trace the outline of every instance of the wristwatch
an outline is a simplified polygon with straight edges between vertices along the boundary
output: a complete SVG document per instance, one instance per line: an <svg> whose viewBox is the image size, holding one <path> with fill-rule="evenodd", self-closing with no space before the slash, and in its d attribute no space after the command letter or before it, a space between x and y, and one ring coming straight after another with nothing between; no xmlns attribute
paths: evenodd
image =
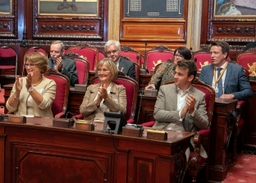
<svg viewBox="0 0 256 183"><path fill-rule="evenodd" d="M28 90L28 92L30 92L34 90L33 86L31 86Z"/></svg>

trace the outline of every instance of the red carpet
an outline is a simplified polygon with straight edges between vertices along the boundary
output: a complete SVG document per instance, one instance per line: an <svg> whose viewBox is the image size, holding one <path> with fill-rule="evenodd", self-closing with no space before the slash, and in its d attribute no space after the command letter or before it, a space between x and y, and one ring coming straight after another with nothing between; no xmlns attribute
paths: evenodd
<svg viewBox="0 0 256 183"><path fill-rule="evenodd" d="M252 155L244 154L245 155L238 156L235 164L229 171L226 178L222 183L255 183L256 181L256 155Z"/></svg>

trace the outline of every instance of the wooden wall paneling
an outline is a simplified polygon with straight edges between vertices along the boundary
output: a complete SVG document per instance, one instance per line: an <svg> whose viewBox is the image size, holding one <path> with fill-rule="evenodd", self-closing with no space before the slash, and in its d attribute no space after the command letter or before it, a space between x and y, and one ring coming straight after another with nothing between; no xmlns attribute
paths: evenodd
<svg viewBox="0 0 256 183"><path fill-rule="evenodd" d="M178 47L183 46L185 46L185 43L173 43L169 42L155 41L157 42L149 41L121 41L121 46L128 46L132 47L137 51L141 53L143 55L145 55L146 52L151 49L156 47L157 46L161 45L166 46L169 48L174 50L175 49Z"/></svg>
<svg viewBox="0 0 256 183"><path fill-rule="evenodd" d="M18 0L10 0L9 3L10 3L9 5L10 9L0 13L0 37L6 39L13 39L18 37L18 11L17 6Z"/></svg>
<svg viewBox="0 0 256 183"><path fill-rule="evenodd" d="M33 0L33 13L32 11L33 19L33 29L32 38L37 39L51 38L58 39L62 38L63 39L70 39L75 40L79 39L98 40L104 40L104 36L105 36L104 32L105 24L108 23L103 21L107 19L103 17L108 15L106 10L107 4L104 7L104 2L108 2L104 0L98 0L98 4L97 13L91 15L73 14L64 13L59 15L59 12L55 13L48 14L44 13L40 13L40 10L38 5L39 1Z"/></svg>
<svg viewBox="0 0 256 183"><path fill-rule="evenodd" d="M170 48L176 48L179 46L184 46L186 43L187 22L188 10L188 1L184 0L183 13L183 17L175 18L138 18L124 17L124 6L125 0L121 0L121 12L120 17L121 15L120 32L120 41L122 46L130 46L144 55L146 50L148 50L160 45L168 46Z"/></svg>
<svg viewBox="0 0 256 183"><path fill-rule="evenodd" d="M213 3L209 1L205 1L205 0L202 3L202 16L201 23L202 21L201 26L201 44L205 44L209 43L207 41L207 36L208 38L207 34L209 33L208 28L208 24L211 14L210 10L209 9L209 3Z"/></svg>

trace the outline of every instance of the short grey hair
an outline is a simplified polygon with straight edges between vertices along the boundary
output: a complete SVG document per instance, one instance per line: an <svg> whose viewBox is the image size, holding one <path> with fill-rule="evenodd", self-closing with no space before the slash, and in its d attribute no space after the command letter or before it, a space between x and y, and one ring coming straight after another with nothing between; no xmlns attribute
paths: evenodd
<svg viewBox="0 0 256 183"><path fill-rule="evenodd" d="M57 41L53 41L51 44L51 45L56 44L60 44L61 48L61 52L62 51L65 49L64 44L61 40L55 40Z"/></svg>
<svg viewBox="0 0 256 183"><path fill-rule="evenodd" d="M121 50L120 43L119 41L114 40L110 40L106 42L104 46L105 53L106 52L107 47L113 44L115 44L118 50Z"/></svg>

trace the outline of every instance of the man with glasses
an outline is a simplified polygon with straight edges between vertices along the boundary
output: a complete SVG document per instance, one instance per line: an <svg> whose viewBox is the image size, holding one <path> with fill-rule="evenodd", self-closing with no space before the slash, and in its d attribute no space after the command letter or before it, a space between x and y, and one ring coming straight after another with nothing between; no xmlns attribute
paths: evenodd
<svg viewBox="0 0 256 183"><path fill-rule="evenodd" d="M135 64L131 61L124 57L120 55L121 49L120 44L118 41L112 40L108 40L110 41L107 41L104 47L105 52L107 57L110 58L112 58L116 64L118 69L118 71L122 72L126 75L134 79L135 79Z"/></svg>
<svg viewBox="0 0 256 183"><path fill-rule="evenodd" d="M64 51L64 45L62 41L57 40L57 41L52 42L50 46L50 57L48 62L48 66L51 68L53 68L57 71L67 76L70 80L70 85L73 86L78 83L78 76L75 62L74 61L74 60L68 58L64 56L63 57Z"/></svg>

